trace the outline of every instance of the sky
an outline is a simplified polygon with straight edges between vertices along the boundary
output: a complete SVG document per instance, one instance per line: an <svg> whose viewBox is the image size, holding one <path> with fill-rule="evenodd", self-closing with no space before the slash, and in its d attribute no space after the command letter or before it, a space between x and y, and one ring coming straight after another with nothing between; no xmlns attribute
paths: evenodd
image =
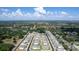
<svg viewBox="0 0 79 59"><path fill-rule="evenodd" d="M79 7L0 7L0 21L11 20L79 20Z"/></svg>

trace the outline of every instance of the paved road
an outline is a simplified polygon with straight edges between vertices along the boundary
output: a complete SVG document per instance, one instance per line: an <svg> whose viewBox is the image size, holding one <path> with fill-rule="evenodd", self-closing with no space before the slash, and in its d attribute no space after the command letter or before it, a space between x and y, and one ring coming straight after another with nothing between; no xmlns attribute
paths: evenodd
<svg viewBox="0 0 79 59"><path fill-rule="evenodd" d="M22 42L21 42L16 50L21 51L25 51L29 49L29 45L31 44L33 36L34 36L34 33L30 33L26 36L28 37L24 37Z"/></svg>
<svg viewBox="0 0 79 59"><path fill-rule="evenodd" d="M51 50L60 51L64 51L65 50L61 44L59 44L59 43L55 37L56 36L52 35L50 31L46 31L46 33L40 33L36 32L30 33L27 35L27 37L22 38L25 40L22 40L22 41L18 46L16 50L21 51L53 51Z"/></svg>
<svg viewBox="0 0 79 59"><path fill-rule="evenodd" d="M36 33L36 34L33 39L33 40L29 49L31 51L51 51L52 49L47 37L45 34Z"/></svg>
<svg viewBox="0 0 79 59"><path fill-rule="evenodd" d="M47 37L44 33L40 34L42 33L32 32L34 33L30 33L26 36L28 37L25 37L23 41L21 42L16 50L21 51L29 51L27 50L32 51L52 51L53 50Z"/></svg>
<svg viewBox="0 0 79 59"><path fill-rule="evenodd" d="M64 47L60 44L59 43L57 40L57 39L50 31L46 31L46 33L54 49L54 51L65 51Z"/></svg>

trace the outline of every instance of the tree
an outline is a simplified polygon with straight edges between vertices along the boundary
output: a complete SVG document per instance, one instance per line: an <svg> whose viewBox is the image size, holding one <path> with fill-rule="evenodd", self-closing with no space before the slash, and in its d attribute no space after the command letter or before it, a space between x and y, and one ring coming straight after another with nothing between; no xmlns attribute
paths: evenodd
<svg viewBox="0 0 79 59"><path fill-rule="evenodd" d="M71 41L69 41L71 45L70 51L74 50L73 49L73 45L75 41L75 38L72 37L68 39Z"/></svg>
<svg viewBox="0 0 79 59"><path fill-rule="evenodd" d="M11 51L13 49L14 45L10 44L0 43L0 51Z"/></svg>
<svg viewBox="0 0 79 59"><path fill-rule="evenodd" d="M13 38L13 43L15 43L16 45L17 42L15 38Z"/></svg>

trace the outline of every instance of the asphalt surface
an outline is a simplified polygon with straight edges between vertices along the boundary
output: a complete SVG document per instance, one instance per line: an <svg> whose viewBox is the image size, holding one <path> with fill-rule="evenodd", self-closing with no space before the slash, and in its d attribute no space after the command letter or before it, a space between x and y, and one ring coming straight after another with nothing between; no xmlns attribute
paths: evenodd
<svg viewBox="0 0 79 59"><path fill-rule="evenodd" d="M49 31L46 31L46 33L49 39L51 44L52 44L54 51L65 51L64 47L58 42L56 37Z"/></svg>
<svg viewBox="0 0 79 59"><path fill-rule="evenodd" d="M21 42L16 50L21 51L54 51L52 50L57 51L65 51L64 47L60 44L59 43L55 37L50 31L46 31L46 33L41 33L35 32L29 33L26 37L22 38L25 39L21 41L23 42Z"/></svg>

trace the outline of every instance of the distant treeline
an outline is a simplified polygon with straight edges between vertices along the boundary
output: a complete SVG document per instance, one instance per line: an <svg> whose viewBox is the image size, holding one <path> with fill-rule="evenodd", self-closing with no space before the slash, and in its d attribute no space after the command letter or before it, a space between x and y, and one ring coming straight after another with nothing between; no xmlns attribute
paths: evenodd
<svg viewBox="0 0 79 59"><path fill-rule="evenodd" d="M62 31L71 32L79 32L79 28L62 28L61 27Z"/></svg>
<svg viewBox="0 0 79 59"><path fill-rule="evenodd" d="M0 21L0 24L24 24L28 23L26 24L30 23L28 24L33 23L41 23L39 22L48 23L54 24L61 23L66 23L73 24L71 23L78 24L79 24L79 20L74 20L76 21L72 20L74 21L70 20L18 20L12 21L14 20L10 21L12 20L9 21L9 20L5 21Z"/></svg>

